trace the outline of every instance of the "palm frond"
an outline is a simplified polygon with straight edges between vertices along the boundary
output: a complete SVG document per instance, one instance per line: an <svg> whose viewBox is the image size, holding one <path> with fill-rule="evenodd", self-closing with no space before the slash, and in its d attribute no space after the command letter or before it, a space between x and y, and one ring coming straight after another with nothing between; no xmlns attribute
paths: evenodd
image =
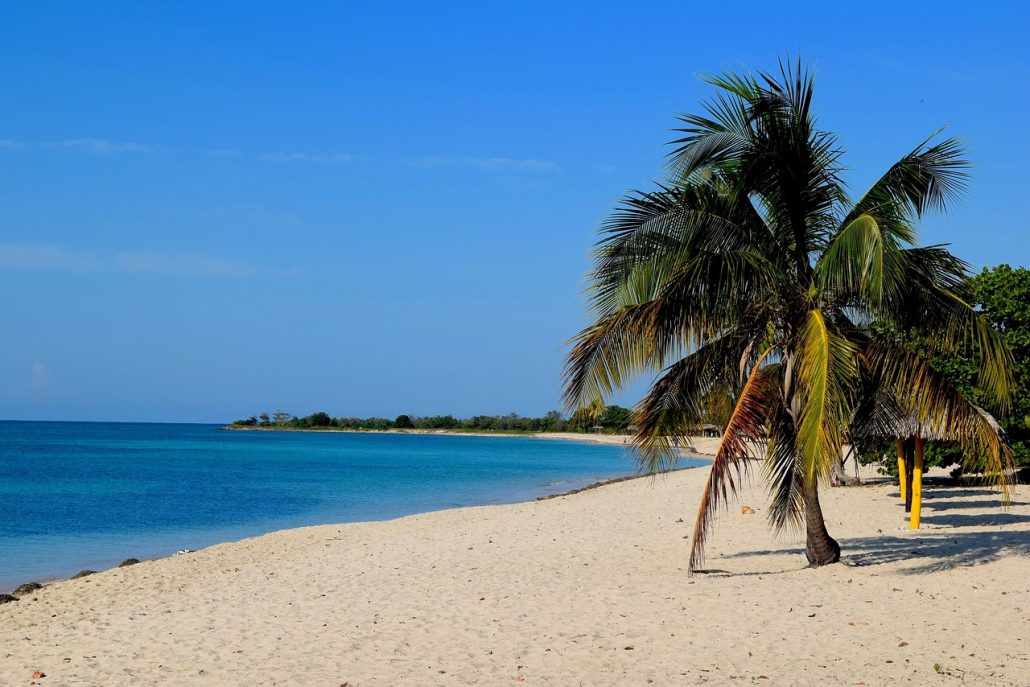
<svg viewBox="0 0 1030 687"><path fill-rule="evenodd" d="M845 225L830 241L816 266L816 279L823 291L839 295L853 302L861 303L868 308L879 310L885 298L897 300L903 282L905 261L899 243L910 238L906 233L899 237L897 229L881 223L872 214L862 214Z"/></svg>
<svg viewBox="0 0 1030 687"><path fill-rule="evenodd" d="M903 279L904 287L895 302L889 303L877 313L880 319L895 326L899 331L915 333L926 337L936 350L969 355L977 360L979 367L977 386L993 411L1004 414L1010 409L1015 386L1013 375L1014 361L1001 333L994 329L963 296L965 278L968 274L966 264L939 246L903 250L905 264Z"/></svg>
<svg viewBox="0 0 1030 687"><path fill-rule="evenodd" d="M705 77L704 80L721 91L703 104L708 115L683 114L678 117L685 126L675 130L683 135L670 143L675 148L670 152L668 167L672 177L684 182L696 179L699 171L721 170L734 166L748 148L753 137L751 105L759 97L760 89L757 80L750 76L732 73Z"/></svg>
<svg viewBox="0 0 1030 687"><path fill-rule="evenodd" d="M624 199L601 228L602 238L595 251L596 263L590 275L590 297L595 313L604 314L617 306L619 290L630 273L644 264L687 260L699 254L738 250L757 249L764 244L760 219L746 198L739 201L726 197L712 186L682 188L664 188L654 193L636 193Z"/></svg>
<svg viewBox="0 0 1030 687"><path fill-rule="evenodd" d="M804 479L810 482L828 474L830 462L841 455L842 438L850 412L848 408L849 391L857 378L857 350L853 344L830 329L822 313L817 308L808 312L794 353L796 372L796 382L801 403L797 426L797 448L802 467Z"/></svg>
<svg viewBox="0 0 1030 687"><path fill-rule="evenodd" d="M810 108L814 82L811 75L800 66L781 65L780 78L765 73L761 97L753 106L757 121L755 138L740 164L741 183L752 193L760 197L768 212L767 219L783 250L790 250L795 270L806 282L811 271L810 257L822 248L836 224L837 207L847 201L840 175L840 150L833 134L817 128Z"/></svg>
<svg viewBox="0 0 1030 687"><path fill-rule="evenodd" d="M716 512L720 504L726 502L730 493L735 493L747 467L747 459L757 457L756 448L762 440L770 409L769 396L769 372L763 365L765 358L775 349L769 348L754 364L739 394L736 405L717 448L703 492L697 517L695 522L689 566L690 572L696 572L703 563L704 547Z"/></svg>
<svg viewBox="0 0 1030 687"><path fill-rule="evenodd" d="M563 374L564 400L567 409L577 408L597 399L607 398L630 378L648 367L656 366L663 355L663 345L649 329L648 303L631 306L625 306L596 322L579 333L572 341L574 345L567 358Z"/></svg>
<svg viewBox="0 0 1030 687"><path fill-rule="evenodd" d="M944 211L949 203L959 198L965 190L970 164L965 158L965 152L960 141L953 137L931 144L941 131L937 131L913 150L898 161L878 180L854 206L845 223L865 213L875 213L882 208L898 203L915 217L921 217L926 211Z"/></svg>
<svg viewBox="0 0 1030 687"><path fill-rule="evenodd" d="M881 432L888 427L895 436L909 436L917 433L928 438L957 443L963 450L964 465L973 469L982 459L986 465L985 478L1001 487L1006 502L1008 498L1006 473L1014 468L1013 455L1002 430L992 415L966 398L945 375L936 370L918 354L899 343L880 335L872 341L864 357L869 374L877 380L881 393L889 394L894 401L890 404L882 404L874 410L882 416L875 422Z"/></svg>
<svg viewBox="0 0 1030 687"><path fill-rule="evenodd" d="M624 280L619 295L621 305L576 336L563 373L566 405L572 409L596 397L605 398L622 386L625 380L644 371L660 369L674 356L718 336L729 327L767 307L768 297L778 279L776 271L763 257L745 251L699 255L673 270L666 264L639 268Z"/></svg>
<svg viewBox="0 0 1030 687"><path fill-rule="evenodd" d="M640 468L648 474L671 469L679 455L672 443L673 438L686 439L704 423L711 410L713 395L733 393L735 400L740 384L741 370L750 368L757 353L757 340L765 333L759 322L749 327L745 323L713 341L705 344L667 368L634 410L634 421L637 431L634 441Z"/></svg>
<svg viewBox="0 0 1030 687"><path fill-rule="evenodd" d="M798 530L803 523L803 487L804 473L797 445L796 427L792 418L781 398L770 414L769 434L765 458L765 473L770 485L770 491L772 496L769 517L770 525L777 530L787 529Z"/></svg>

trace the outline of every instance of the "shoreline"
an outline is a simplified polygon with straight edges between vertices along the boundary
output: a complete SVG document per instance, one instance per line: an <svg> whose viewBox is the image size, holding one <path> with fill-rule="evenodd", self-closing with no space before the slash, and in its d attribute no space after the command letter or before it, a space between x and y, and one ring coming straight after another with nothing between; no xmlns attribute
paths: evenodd
<svg viewBox="0 0 1030 687"><path fill-rule="evenodd" d="M592 443L631 446L632 434L603 434L572 432L486 431L481 432L461 430L423 429L398 429L368 430L337 428L298 428L237 426L227 425L220 429L227 431L267 431L329 433L414 435L473 437L497 437L551 439ZM702 458L714 456L719 437L691 436L690 440L693 446L680 446L680 454Z"/></svg>
<svg viewBox="0 0 1030 687"><path fill-rule="evenodd" d="M516 436L549 439L559 438L563 440L605 445L623 445L627 435L598 435L571 433L549 433L485 434L436 430L328 430L332 432L414 434L424 434L458 436ZM583 485L548 494L546 484L540 488L543 493L516 501L504 501L497 503L475 504L422 511L401 517L409 517L465 508L489 507L495 505L513 505L563 497L621 482L655 476L651 474L632 473L593 481L589 478L572 481ZM239 539L225 539L206 544L195 550L186 549L164 555L139 559L141 563L168 559L183 553L195 553L212 547L236 543L257 536L264 536L306 527L338 526L392 521L399 518L387 520L334 521L317 524L275 530ZM12 584L9 589L0 588L0 596L12 594L20 585L36 583L47 587L55 583L68 581L76 578L62 575L41 575ZM680 459L706 461L710 456L681 450ZM77 575L88 571L91 575L117 570L120 566L98 569L82 568ZM689 465L672 468L669 472L694 469L703 465ZM276 428L242 428L253 431L280 431ZM319 432L323 430L305 429L292 429L284 431L309 432Z"/></svg>
<svg viewBox="0 0 1030 687"><path fill-rule="evenodd" d="M50 585L20 602L0 606L1 684L22 684L34 670L47 673L47 684L259 685L286 684L414 685L537 684L764 684L941 684L955 676L974 684L1020 685L1030 664L1023 636L1030 593L1024 576L1030 551L1030 486L1013 487L1013 506L1003 512L994 493L977 487L950 487L930 482L924 494L925 530L909 532L894 483L821 490L828 527L844 548L842 564L808 570L798 537L770 535L764 516L768 503L764 484L748 486L720 514L708 546L707 574L686 575L690 531L706 472L686 469L651 480L631 479L547 500L443 510L381 522L325 525L285 530Z"/></svg>
<svg viewBox="0 0 1030 687"><path fill-rule="evenodd" d="M517 501L459 506L423 511L384 520L362 520L324 523L279 529L238 539L229 539L215 542L196 549L183 549L169 554L148 558L137 559L130 557L117 566L95 570L84 568L72 576L38 576L33 579L18 583L5 592L0 589L0 598L14 595L18 588L27 584L38 584L45 588L56 583L65 582L115 570L137 564L158 561L206 550L212 547L238 543L250 539L313 527L359 525L389 522L406 518L468 508L480 508L526 504L569 496L623 482L647 478L659 478L665 475L685 470L692 470L705 466L701 465L689 465L670 469L664 473L638 473L602 479L591 482L587 479L575 481L588 482L584 485L549 494L548 493ZM685 459L695 458L704 460L703 456L685 455ZM125 564L129 560L136 560L135 564ZM12 603L8 600L0 603Z"/></svg>

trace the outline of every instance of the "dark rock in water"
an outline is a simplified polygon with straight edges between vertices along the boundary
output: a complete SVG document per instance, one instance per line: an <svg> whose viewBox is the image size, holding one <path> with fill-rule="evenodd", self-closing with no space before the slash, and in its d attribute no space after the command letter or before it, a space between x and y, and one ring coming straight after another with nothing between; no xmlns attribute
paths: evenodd
<svg viewBox="0 0 1030 687"><path fill-rule="evenodd" d="M135 558L129 558L120 563L118 567L125 567L138 564L140 563L140 560Z"/></svg>
<svg viewBox="0 0 1030 687"><path fill-rule="evenodd" d="M18 597L26 595L43 588L42 584L35 582L30 582L21 585L14 590L13 594Z"/></svg>
<svg viewBox="0 0 1030 687"><path fill-rule="evenodd" d="M0 605L17 601L18 599L14 596L7 594L0 594Z"/></svg>
<svg viewBox="0 0 1030 687"><path fill-rule="evenodd" d="M90 570L83 570L72 576L71 580L72 579L77 579L89 576L90 575L96 574L96 571Z"/></svg>

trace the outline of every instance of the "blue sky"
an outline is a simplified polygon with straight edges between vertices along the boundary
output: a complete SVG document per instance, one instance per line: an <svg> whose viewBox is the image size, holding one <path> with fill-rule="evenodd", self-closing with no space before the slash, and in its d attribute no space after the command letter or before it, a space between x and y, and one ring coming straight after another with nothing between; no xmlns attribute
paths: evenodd
<svg viewBox="0 0 1030 687"><path fill-rule="evenodd" d="M346 415L542 413L559 405L563 343L587 322L581 289L596 225L622 194L658 178L676 112L695 109L705 91L697 76L730 68L771 69L779 56L801 54L816 70L821 125L839 132L854 193L943 123L967 141L977 167L967 200L949 215L923 225L924 242L947 242L972 264L1027 264L1026 186L1030 14L1025 3L849 3L632 3L6 3L0 9L0 199L0 281L5 299L0 344L0 419L221 421L268 409Z"/></svg>

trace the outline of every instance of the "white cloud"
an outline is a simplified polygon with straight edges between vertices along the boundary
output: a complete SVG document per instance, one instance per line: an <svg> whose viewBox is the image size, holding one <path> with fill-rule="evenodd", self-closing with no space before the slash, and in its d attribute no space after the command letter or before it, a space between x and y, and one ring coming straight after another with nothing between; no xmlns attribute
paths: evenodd
<svg viewBox="0 0 1030 687"><path fill-rule="evenodd" d="M323 164L345 164L364 160L364 157L346 153L316 153L294 152L282 152L251 154L234 148L208 150L207 154L213 157L238 160L251 159L268 162L287 163L293 162Z"/></svg>
<svg viewBox="0 0 1030 687"><path fill-rule="evenodd" d="M244 153L238 149L227 148L225 149L216 149L207 151L207 154L213 157L236 159L240 159L244 157Z"/></svg>
<svg viewBox="0 0 1030 687"><path fill-rule="evenodd" d="M266 153L259 156L261 160L276 162L307 162L319 164L337 164L354 162L363 159L359 156L342 153L331 153L327 154L313 153L291 152L293 153Z"/></svg>
<svg viewBox="0 0 1030 687"><path fill-rule="evenodd" d="M113 263L118 271L138 273L153 273L177 276L220 277L242 277L253 276L257 270L253 265L225 259L187 254L171 255L146 252L120 252L115 255Z"/></svg>
<svg viewBox="0 0 1030 687"><path fill-rule="evenodd" d="M14 140L8 139L0 139L0 149L12 149L25 147L22 143Z"/></svg>
<svg viewBox="0 0 1030 687"><path fill-rule="evenodd" d="M148 144L132 142L122 142L96 138L82 138L80 139L72 139L56 142L46 143L46 147L57 148L63 148L81 150L101 154L126 153L142 153L157 152L165 150L165 146L157 144Z"/></svg>
<svg viewBox="0 0 1030 687"><path fill-rule="evenodd" d="M429 168L468 167L488 171L548 172L560 171L560 166L552 161L536 159L521 159L502 157L461 157L432 156L409 160L407 164L417 167Z"/></svg>
<svg viewBox="0 0 1030 687"><path fill-rule="evenodd" d="M150 252L120 252L106 255L91 251L78 251L55 245L0 242L0 269L73 273L125 273L196 277L249 277L259 272L255 266L244 262L191 254L166 254Z"/></svg>
<svg viewBox="0 0 1030 687"><path fill-rule="evenodd" d="M0 242L0 268L20 270L37 270L67 272L102 272L103 264L99 257L89 251L71 252L59 246L51 245Z"/></svg>

